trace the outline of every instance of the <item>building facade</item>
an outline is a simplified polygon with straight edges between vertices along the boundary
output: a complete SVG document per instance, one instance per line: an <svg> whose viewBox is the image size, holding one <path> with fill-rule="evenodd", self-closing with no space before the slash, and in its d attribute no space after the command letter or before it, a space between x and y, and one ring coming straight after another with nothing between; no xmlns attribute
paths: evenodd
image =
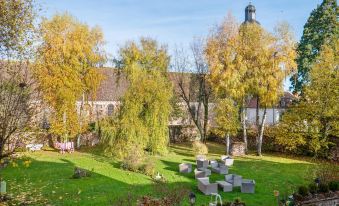
<svg viewBox="0 0 339 206"><path fill-rule="evenodd" d="M92 121L98 120L104 117L113 115L118 109L120 105L120 101L128 87L128 82L117 69L109 68L98 68L98 71L104 76L104 80L101 83L93 99L87 99L83 98L77 102L77 109L79 114L83 109L84 111L85 104L92 109L86 110ZM266 123L270 125L278 123L282 114L295 98L290 92L284 92L284 94L281 98L280 102L275 107L267 108L267 118ZM251 125L256 123L257 109L257 102L255 98L252 98L248 103L246 109L247 123ZM251 23L261 24L256 19L256 9L254 5L250 4L245 8L245 19L244 24ZM187 112L185 117L177 119L172 119L169 123L169 125L187 125L192 124L188 112ZM213 111L214 103L212 102L209 107L211 111L209 111L209 120L213 125ZM169 78L173 83L173 87L176 87L175 77L176 73L169 72ZM264 110L259 107L259 116L262 118ZM183 111L187 110L187 105L183 103L181 104ZM198 102L192 102L189 106L195 107Z"/></svg>

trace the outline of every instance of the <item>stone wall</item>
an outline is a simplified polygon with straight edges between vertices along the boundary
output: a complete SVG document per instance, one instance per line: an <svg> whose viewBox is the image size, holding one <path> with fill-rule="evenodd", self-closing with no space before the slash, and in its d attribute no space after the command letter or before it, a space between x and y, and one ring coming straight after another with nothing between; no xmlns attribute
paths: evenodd
<svg viewBox="0 0 339 206"><path fill-rule="evenodd" d="M169 133L170 141L173 143L179 143L184 142L191 141L195 140L198 135L198 132L195 126L189 126L175 125L171 125L173 126L169 126Z"/></svg>
<svg viewBox="0 0 339 206"><path fill-rule="evenodd" d="M339 204L339 197L336 197L332 198L328 198L320 200L315 200L302 202L300 205L303 206L338 206Z"/></svg>

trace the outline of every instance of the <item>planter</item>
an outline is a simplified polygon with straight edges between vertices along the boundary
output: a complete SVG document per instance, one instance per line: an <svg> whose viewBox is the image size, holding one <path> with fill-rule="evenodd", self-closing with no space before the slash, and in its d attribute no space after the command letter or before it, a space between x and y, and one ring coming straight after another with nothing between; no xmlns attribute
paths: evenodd
<svg viewBox="0 0 339 206"><path fill-rule="evenodd" d="M2 195L6 194L6 181L1 181L0 184L0 194Z"/></svg>

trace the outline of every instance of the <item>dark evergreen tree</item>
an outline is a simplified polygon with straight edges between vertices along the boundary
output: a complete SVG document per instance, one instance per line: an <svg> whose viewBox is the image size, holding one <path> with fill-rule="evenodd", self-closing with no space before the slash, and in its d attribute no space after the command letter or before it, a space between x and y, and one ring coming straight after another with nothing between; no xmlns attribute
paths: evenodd
<svg viewBox="0 0 339 206"><path fill-rule="evenodd" d="M294 91L299 93L302 92L303 87L309 80L309 71L317 57L319 53L320 48L325 44L331 44L330 39L334 38L339 38L339 26L338 19L339 9L337 4L337 0L324 0L321 5L311 12L311 14L307 22L304 27L303 35L297 49L298 55L297 61L298 67L298 72L293 76L291 78L292 87Z"/></svg>

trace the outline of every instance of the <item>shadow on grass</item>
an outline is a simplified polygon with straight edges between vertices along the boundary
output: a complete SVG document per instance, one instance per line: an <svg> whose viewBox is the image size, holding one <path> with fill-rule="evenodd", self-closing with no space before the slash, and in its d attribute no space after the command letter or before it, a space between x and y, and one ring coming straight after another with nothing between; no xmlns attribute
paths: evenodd
<svg viewBox="0 0 339 206"><path fill-rule="evenodd" d="M174 150L173 152L178 155L188 157L193 157L193 154L188 153L183 151Z"/></svg>
<svg viewBox="0 0 339 206"><path fill-rule="evenodd" d="M55 162L31 160L31 165L26 168L22 167L23 160L18 161L19 167L14 168L10 166L1 171L2 175L7 180L8 193L13 195L14 198L19 198L23 201L38 197L43 197L47 202L35 202L34 205L47 205L45 204L59 205L116 205L115 202L124 198L131 198L135 205L136 200L142 196L147 195L151 195L154 197L161 197L166 194L159 193L158 188L154 182L147 180L149 178L142 178L143 175L137 174L134 175L145 180L133 183L128 183L118 180L116 178L124 179L129 177L120 177L125 175L130 176L134 174L127 175L127 171L116 175L106 176L99 173L94 169L91 176L78 179L72 179L74 168L79 166L66 157L61 157ZM167 183L168 188L186 187L190 188L190 184L178 182ZM89 165L83 169L91 170L94 165ZM34 190L39 192L35 193L30 193ZM135 177L130 177L134 182ZM143 183L147 181L149 183Z"/></svg>
<svg viewBox="0 0 339 206"><path fill-rule="evenodd" d="M194 164L197 162L193 159L183 159L182 158L183 162L186 162Z"/></svg>
<svg viewBox="0 0 339 206"><path fill-rule="evenodd" d="M57 153L49 152L38 154L37 157L38 161L33 159L30 168L7 168L1 172L2 176L8 181L8 191L18 196L26 192L42 188L41 195L55 205L112 205L114 200L128 197L128 193L132 194L132 197L138 197L149 194L157 195L152 181L144 175L116 169L120 167L119 163L111 158L103 156L96 152L90 151L81 151L73 154L69 154L61 155ZM273 190L279 190L283 195L285 191L289 193L299 185L307 185L312 178L312 168L313 164L305 162L296 163L286 162L283 159L278 162L274 158L270 159L258 158L253 156L249 156L235 159L234 166L229 168L229 173L233 173L241 175L247 179L254 179L256 182L256 194L244 194L240 193L239 188L230 193L224 193L219 191L223 198L229 200L239 197L251 206L274 205L275 201L273 194ZM197 194L197 205L207 204L209 200L209 196L205 196L197 190L197 182L194 178L194 173L184 174L178 172L178 166L182 161L193 162L195 161L192 156L186 155L191 153L189 149L185 152L185 148L180 146L176 149L172 149L187 154L178 157L174 155L167 158L172 160L170 162L166 157L159 159L163 164L162 169L169 171L166 177L170 177L168 185L172 188L182 184L189 188ZM92 177L75 180L70 178L76 165L88 170L95 169ZM213 173L210 177L211 182L224 179L224 176ZM220 148L216 151L223 151ZM195 164L192 165L194 171ZM177 163L175 158L178 158ZM47 161L40 161L44 159Z"/></svg>
<svg viewBox="0 0 339 206"><path fill-rule="evenodd" d="M312 164L306 163L279 163L271 161L247 158L242 158L237 160L236 159L234 166L229 168L229 174L236 174L240 175L245 179L254 179L256 182L256 190L255 194L242 194L239 187L235 187L232 193L224 193L219 191L223 198L223 199L232 200L239 197L250 205L275 205L273 191L278 189L283 194L290 194L300 185L308 185L313 178L312 175ZM189 178L193 191L197 192L198 198L207 199L196 189L197 182L194 178L194 173L192 172L188 174L178 172L178 163L164 160L161 160L165 165L164 169L171 171L180 176ZM224 175L221 175L214 173L210 177L210 182L216 182L214 181L224 180ZM193 164L193 171L195 167Z"/></svg>
<svg viewBox="0 0 339 206"><path fill-rule="evenodd" d="M115 168L119 169L121 168L121 164L119 160L117 160L112 156L108 156L105 154L103 146L99 145L98 145L94 147L86 147L82 148L77 152L90 155L92 156L90 157L97 161L102 163L106 163L108 162Z"/></svg>

